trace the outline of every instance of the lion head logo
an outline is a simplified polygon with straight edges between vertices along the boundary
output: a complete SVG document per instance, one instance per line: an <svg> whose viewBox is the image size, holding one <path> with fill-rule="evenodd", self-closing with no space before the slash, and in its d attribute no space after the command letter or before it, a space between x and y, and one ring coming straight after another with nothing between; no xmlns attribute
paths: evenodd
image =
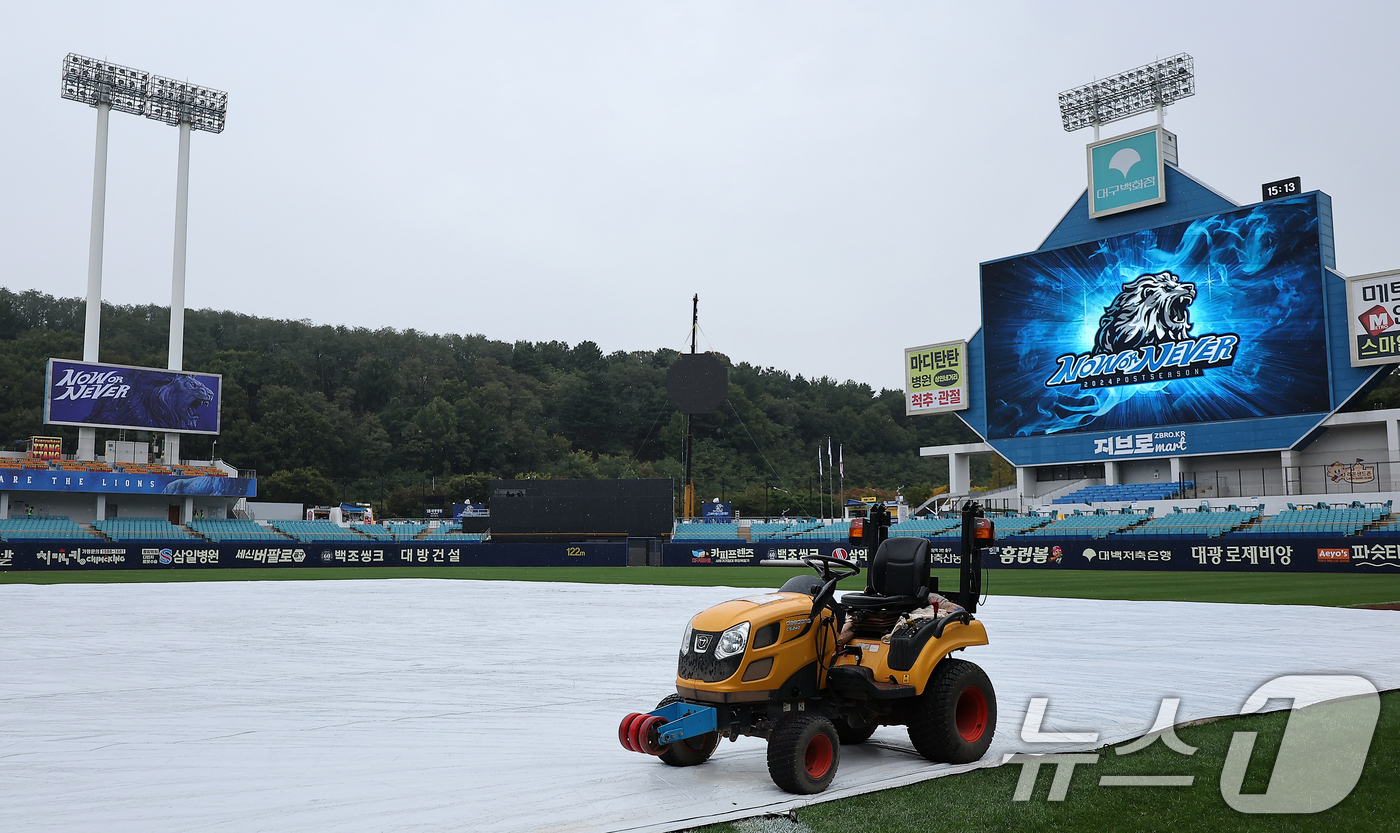
<svg viewBox="0 0 1400 833"><path fill-rule="evenodd" d="M199 430L199 410L214 399L214 393L195 377L176 373L134 373L133 389L123 399L99 399L89 417L89 421L112 425L137 425L169 430Z"/></svg>
<svg viewBox="0 0 1400 833"><path fill-rule="evenodd" d="M1145 274L1126 284L1101 317L1095 340L1094 353L1111 354L1161 343L1188 339L1191 326L1189 308L1196 297L1195 284L1180 282L1175 274L1165 271L1157 274Z"/></svg>

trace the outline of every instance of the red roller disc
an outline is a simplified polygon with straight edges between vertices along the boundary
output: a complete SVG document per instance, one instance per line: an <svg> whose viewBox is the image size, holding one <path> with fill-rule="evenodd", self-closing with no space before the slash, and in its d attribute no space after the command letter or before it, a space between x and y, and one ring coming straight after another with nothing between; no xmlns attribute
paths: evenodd
<svg viewBox="0 0 1400 833"><path fill-rule="evenodd" d="M653 755L658 755L667 748L657 741L658 734L653 734L653 729L657 730L668 721L661 717L653 715L647 718L639 732L640 744L644 751Z"/></svg>
<svg viewBox="0 0 1400 833"><path fill-rule="evenodd" d="M630 725L634 719L642 716L637 713L630 713L622 719L619 728L619 740L622 746L630 751L639 751L631 745L629 738Z"/></svg>
<svg viewBox="0 0 1400 833"><path fill-rule="evenodd" d="M628 738L633 750L640 753L646 753L644 726L645 727L647 723L648 715L640 714L631 723L628 730Z"/></svg>

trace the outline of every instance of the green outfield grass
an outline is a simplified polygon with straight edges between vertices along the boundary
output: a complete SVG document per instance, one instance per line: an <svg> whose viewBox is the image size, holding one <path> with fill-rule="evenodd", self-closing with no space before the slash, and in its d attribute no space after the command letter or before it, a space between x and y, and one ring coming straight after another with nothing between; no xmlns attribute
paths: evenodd
<svg viewBox="0 0 1400 833"><path fill-rule="evenodd" d="M1400 602L1400 574L1127 572L1051 570L990 570L984 590L988 594L1079 598L1350 606ZM0 584L34 584L196 581L330 580L411 578L546 581L697 586L776 587L803 570L765 567L349 567L341 568L289 568L7 572L0 573ZM958 578L955 570L935 570L943 589L956 589ZM842 583L843 590L863 587L863 576Z"/></svg>
<svg viewBox="0 0 1400 833"><path fill-rule="evenodd" d="M1332 809L1309 815L1247 815L1232 809L1221 796L1220 775L1234 732L1258 732L1241 793L1265 793L1288 717L1288 711L1223 719L1177 730L1178 738L1199 750L1190 757L1171 751L1161 742L1122 757L1109 748L1100 749L1097 764L1076 766L1064 801L1047 801L1053 768L1042 766L1030 801L1012 801L1023 767L1015 763L798 809L798 824L772 819L761 826L765 833L845 833L863 830L899 833L990 831L1208 831L1375 831L1400 829L1400 691L1382 694L1380 715L1361 779L1352 792ZM1104 775L1194 775L1191 787L1099 787L1098 778ZM750 821L701 828L706 833L740 833L759 828ZM721 754L705 766L724 764Z"/></svg>

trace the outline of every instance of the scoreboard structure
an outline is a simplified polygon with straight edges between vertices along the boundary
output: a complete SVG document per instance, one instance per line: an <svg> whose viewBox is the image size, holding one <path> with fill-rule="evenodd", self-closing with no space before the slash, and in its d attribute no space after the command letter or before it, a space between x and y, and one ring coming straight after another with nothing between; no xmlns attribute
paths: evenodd
<svg viewBox="0 0 1400 833"><path fill-rule="evenodd" d="M1162 199L1132 210L1093 216L1089 188L1036 250L980 264L982 326L962 349L959 383L966 386L957 415L983 439L977 450L994 451L1017 468L1021 496L1034 497L1044 469L1056 467L1114 483L1185 478L1191 471L1237 466L1272 467L1287 494L1287 467L1318 462L1301 456L1345 405L1391 372L1400 352L1400 295L1387 304L1392 286L1400 292L1400 272L1349 279L1336 271L1331 198L1321 191L1296 193L1250 205L1237 205L1167 161L1160 164ZM1400 459L1400 427L1391 416L1379 421L1361 457ZM925 456L950 456L951 487L966 487L966 447L923 449ZM906 351L906 372L912 381L918 352ZM908 401L927 401L909 387ZM908 404L909 413L930 412Z"/></svg>

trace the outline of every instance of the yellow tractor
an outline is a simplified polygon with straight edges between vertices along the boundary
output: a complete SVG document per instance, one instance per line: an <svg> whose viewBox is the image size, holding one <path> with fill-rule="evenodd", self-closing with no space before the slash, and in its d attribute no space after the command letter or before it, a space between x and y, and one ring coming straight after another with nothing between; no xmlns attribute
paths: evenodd
<svg viewBox="0 0 1400 833"><path fill-rule="evenodd" d="M732 741L743 735L767 738L767 767L776 785L789 792L808 795L826 790L838 768L841 745L864 743L880 725L904 725L916 750L932 762L965 763L981 759L990 744L996 725L996 698L990 680L978 665L951 657L952 652L989 642L983 624L976 619L982 550L994 544L994 525L975 502L963 506L959 591L946 597L961 608L942 616L930 611L930 594L938 592L936 577L931 576L930 542L925 538L887 538L889 519L882 506L873 507L870 519L852 525L851 543L871 552L866 590L835 597L837 582L860 573L860 567L848 559L816 555L801 559L817 573L790 578L777 592L759 592L711 607L690 619L681 641L675 692L650 712L628 714L619 725L619 741L629 750L654 755L670 766L695 766L708 760L724 736ZM837 639L848 618L854 623L854 638L842 647Z"/></svg>

